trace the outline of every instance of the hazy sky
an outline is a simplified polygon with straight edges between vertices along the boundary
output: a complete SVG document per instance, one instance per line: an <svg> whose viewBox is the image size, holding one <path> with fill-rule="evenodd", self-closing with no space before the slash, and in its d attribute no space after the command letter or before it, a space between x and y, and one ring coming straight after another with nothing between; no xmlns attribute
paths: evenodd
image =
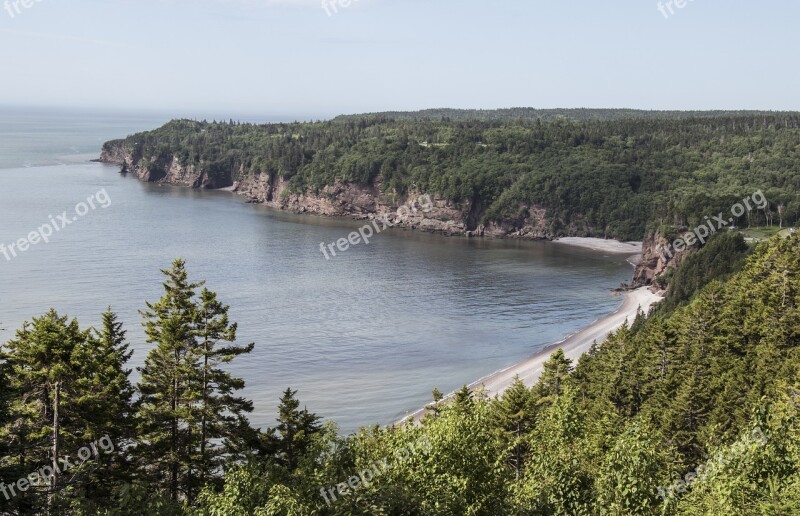
<svg viewBox="0 0 800 516"><path fill-rule="evenodd" d="M8 0L13 17L0 1L0 104L196 110L200 112L254 113L321 117L339 113L447 107L623 107L665 109L800 109L800 70L798 66L800 3L795 0L686 0L685 7L659 12L656 0L351 0L329 0L328 15L320 0L38 0L26 9L19 0L19 13Z"/></svg>

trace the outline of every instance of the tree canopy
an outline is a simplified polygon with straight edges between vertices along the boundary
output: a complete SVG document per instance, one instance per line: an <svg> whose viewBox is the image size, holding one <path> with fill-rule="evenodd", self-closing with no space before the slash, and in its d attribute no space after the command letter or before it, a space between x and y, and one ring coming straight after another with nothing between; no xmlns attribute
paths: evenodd
<svg viewBox="0 0 800 516"><path fill-rule="evenodd" d="M578 110L569 116L521 109L492 112L467 112L460 116L391 113L343 117L324 122L256 125L233 122L174 120L160 128L104 144L105 151L122 150L157 181L174 161L207 176L209 184L222 188L259 173L288 182L288 191L317 193L336 182L379 186L383 192L402 195L410 191L440 196L461 207L469 207L468 229L492 222L518 229L534 208L545 208L552 236L594 236L634 240L664 224L693 227L762 189L770 205L738 218L746 224L795 225L800 215L800 114L775 112L629 112Z"/></svg>
<svg viewBox="0 0 800 516"><path fill-rule="evenodd" d="M227 307L206 289L198 296L181 259L165 272L164 295L141 312L151 346L139 385L131 386L125 365L130 357L125 331L111 311L105 312L102 328L94 331L52 310L24 325L0 354L0 431L3 455L0 461L0 510L8 513L208 515L354 515L397 514L427 515L576 514L642 515L657 514L796 514L800 509L800 235L761 242L734 272L723 266L721 275L672 306L622 328L573 364L559 349L545 365L540 381L530 388L517 380L503 396L492 399L464 387L418 424L365 427L348 437L304 407L294 389L283 391L274 429L251 429L246 418L251 402L234 395L244 384L226 372L225 365L253 347L234 345L236 326L227 319ZM115 445L45 480L29 475L107 436ZM735 239L722 238L717 251L740 258ZM700 254L689 269L710 270L715 262Z"/></svg>

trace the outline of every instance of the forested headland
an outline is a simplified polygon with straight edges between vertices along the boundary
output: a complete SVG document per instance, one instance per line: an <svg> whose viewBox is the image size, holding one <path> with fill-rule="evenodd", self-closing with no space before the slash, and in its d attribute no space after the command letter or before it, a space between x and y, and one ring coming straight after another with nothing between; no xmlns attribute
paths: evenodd
<svg viewBox="0 0 800 516"><path fill-rule="evenodd" d="M678 273L673 280L684 284L676 303L621 329L574 364L560 352L553 353L538 384L529 389L518 381L498 400L462 388L451 403L436 407L419 426L366 427L350 437L339 435L335 425L303 407L294 389L284 391L274 428L253 429L246 418L252 402L238 395L246 380L231 376L226 365L252 351L254 345L236 343L236 322L228 320L228 307L201 283L192 280L182 259L165 271L163 297L142 307L141 316L150 348L137 385L132 385L127 364L131 354L124 324L109 309L98 328L88 328L52 310L30 320L3 347L0 362L0 508L5 514L326 515L417 514L421 515L578 514L797 514L800 509L800 393L798 343L800 331L800 237L777 237L743 254L735 236L721 233L716 255L698 252L685 265L720 277L701 287Z"/></svg>
<svg viewBox="0 0 800 516"><path fill-rule="evenodd" d="M254 125L241 123L175 120L158 129L104 144L102 160L119 163L146 181L163 181L213 189L238 185L240 193L286 208L288 196L316 196L342 205L341 214L364 213L375 209L373 204L352 206L337 185L369 188L368 194L385 196L391 203L411 192L431 194L452 208L463 232L496 226L499 234L541 237L594 236L636 241L663 225L690 227L760 189L769 201L768 207L735 221L737 225L784 226L796 224L800 213L800 114L787 112L648 112L628 110L538 110L522 108L490 111L443 110L344 116L325 122ZM262 180L264 187L242 188ZM521 231L535 225L536 231Z"/></svg>

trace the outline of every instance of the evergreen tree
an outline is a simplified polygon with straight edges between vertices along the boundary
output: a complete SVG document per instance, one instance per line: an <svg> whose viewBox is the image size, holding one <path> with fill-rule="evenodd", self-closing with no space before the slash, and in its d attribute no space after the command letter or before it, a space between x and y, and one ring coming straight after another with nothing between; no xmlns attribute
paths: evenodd
<svg viewBox="0 0 800 516"><path fill-rule="evenodd" d="M516 375L513 383L503 394L502 398L493 404L494 410L495 423L501 432L501 440L509 452L509 461L515 472L515 479L520 480L524 464L524 457L528 450L526 437L534 423L535 411L535 401L532 393Z"/></svg>
<svg viewBox="0 0 800 516"><path fill-rule="evenodd" d="M137 430L141 441L136 454L142 462L151 481L156 486L167 489L172 500L178 500L180 495L189 497L192 491L196 435L200 420L196 407L202 397L197 380L201 365L195 352L194 333L197 311L194 303L195 289L203 284L189 283L184 260L174 260L172 269L161 271L168 277L164 285L165 294L157 303L147 303L148 310L142 312L147 341L156 345L147 355L141 375Z"/></svg>
<svg viewBox="0 0 800 516"><path fill-rule="evenodd" d="M133 353L126 341L126 332L116 314L109 309L102 316L101 328L92 332L88 354L83 358L91 367L91 373L79 382L80 397L79 402L88 422L86 438L95 441L104 438L110 439L115 448L114 453L105 453L97 458L99 466L93 470L84 490L84 497L92 504L108 505L113 489L120 484L130 481L134 473L134 467L126 451L134 440L134 412L133 401L134 389L129 379L132 370L125 368Z"/></svg>
<svg viewBox="0 0 800 516"><path fill-rule="evenodd" d="M469 387L465 385L455 393L453 400L453 406L458 409L468 411L472 409L474 401L472 391L468 388Z"/></svg>
<svg viewBox="0 0 800 516"><path fill-rule="evenodd" d="M185 499L191 504L202 485L220 475L224 460L233 460L232 454L240 454L255 437L244 414L253 410L251 402L234 394L245 386L243 381L221 368L237 356L252 351L254 345L217 347L220 342L232 343L236 337L236 324L228 321L228 307L219 302L215 293L204 289L199 300L195 300L195 289L204 284L189 282L184 260L176 259L171 269L162 271L167 277L164 296L142 313L148 341L157 345L147 356L141 375L138 426L141 442L138 457L144 460L149 477L158 485L167 489L171 500Z"/></svg>
<svg viewBox="0 0 800 516"><path fill-rule="evenodd" d="M591 467L597 462L592 460L596 454L588 438L586 413L579 402L576 390L569 386L565 386L561 395L541 409L527 439L528 452L524 478L513 486L515 514L555 514L588 515L591 502Z"/></svg>
<svg viewBox="0 0 800 516"><path fill-rule="evenodd" d="M572 370L572 361L564 355L563 349L559 348L543 365L543 371L539 381L535 387L534 391L538 398L540 403L549 401L552 398L557 398L562 392Z"/></svg>
<svg viewBox="0 0 800 516"><path fill-rule="evenodd" d="M305 408L299 410L300 402L296 397L297 391L287 388L281 397L279 406L278 427L268 430L267 439L272 443L271 447L274 451L276 462L291 472L296 469L300 461L312 446L314 436L321 431L320 418L315 414L310 412Z"/></svg>
<svg viewBox="0 0 800 516"><path fill-rule="evenodd" d="M10 387L7 375L7 371L9 367L6 355L0 347L0 457L8 458L5 460L0 460L0 479L16 478L16 470L15 459L10 440L6 438L8 425L10 421L10 407L13 397L13 392ZM4 497L0 497L0 512L9 512L13 505Z"/></svg>
<svg viewBox="0 0 800 516"><path fill-rule="evenodd" d="M18 507L44 507L42 496L47 495L47 508L54 510L58 501L58 493L67 487L73 489L85 480L81 470L62 471L62 459L87 444L87 428L91 427L81 409L82 382L90 373L91 364L84 360L89 353L90 333L80 329L78 321L59 316L55 310L51 310L41 317L35 318L16 333L16 338L8 342L3 351L6 376L12 395L6 423L0 430L0 435L12 454L17 475L24 477L44 466L51 468L49 478L38 478L27 491L17 493Z"/></svg>
<svg viewBox="0 0 800 516"><path fill-rule="evenodd" d="M244 398L235 396L235 391L244 389L244 380L235 377L220 367L240 355L250 353L254 348L254 343L242 347L231 345L224 347L217 347L220 342L233 343L236 339L237 324L229 322L228 315L229 307L219 302L215 293L204 288L200 297L195 335L201 360L200 390L201 396L199 407L200 413L200 486L204 485L210 473L220 471L226 460L231 460L230 454L242 451L254 434L245 415L253 410L252 402Z"/></svg>
<svg viewBox="0 0 800 516"><path fill-rule="evenodd" d="M434 388L432 392L432 398L433 402L425 406L425 409L429 411L432 417L437 417L441 411L440 403L444 399L444 395L438 388Z"/></svg>

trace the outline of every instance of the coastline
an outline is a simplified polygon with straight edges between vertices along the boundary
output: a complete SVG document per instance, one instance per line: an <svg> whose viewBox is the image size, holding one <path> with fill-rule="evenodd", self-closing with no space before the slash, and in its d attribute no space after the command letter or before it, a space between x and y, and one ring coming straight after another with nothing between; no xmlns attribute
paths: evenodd
<svg viewBox="0 0 800 516"><path fill-rule="evenodd" d="M664 298L645 287L622 291L623 301L616 311L601 318L584 328L567 336L560 341L547 345L535 354L506 368L486 376L468 385L471 390L492 397L500 395L513 383L515 376L519 376L528 388L536 383L543 370L543 365L557 349L562 348L566 357L576 363L581 356L589 350L594 342L601 343L612 333L620 328L625 322L632 323L640 308L646 314L652 305ZM482 231L477 235L472 232L447 231L422 224L412 224L408 227L400 226L405 229L455 236L508 239L519 238L549 241L554 243L587 249L596 252L615 255L627 255L627 262L637 268L642 260L645 242L633 241L622 242L617 240L594 237L553 237L525 234L486 234ZM294 210L259 201L247 192L240 190L238 184L230 186L203 189L213 190L246 197L251 202L276 208L283 211L328 218L340 218L354 220L365 220L364 213L328 213L323 210ZM431 411L423 407L398 420L395 424L401 424L409 420L417 422ZM107 164L121 164L101 156L99 162ZM165 182L170 185L197 188L186 184ZM449 393L443 401L449 400L455 393ZM137 174L139 181L154 183L144 179ZM123 168L122 173L128 173Z"/></svg>
<svg viewBox="0 0 800 516"><path fill-rule="evenodd" d="M501 394L513 383L515 376L519 376L526 386L531 387L537 382L543 370L543 365L557 349L562 348L566 357L576 363L580 356L587 352L595 341L600 344L612 333L622 327L624 322L632 323L640 308L646 314L652 305L660 301L662 297L652 292L646 287L641 287L635 290L624 292L622 305L614 312L601 318L584 328L547 347L533 355L509 367L491 374L468 385L471 391L481 392L490 398ZM427 408L422 408L403 417L400 423L410 420L417 422L430 412ZM450 394L444 400L450 399Z"/></svg>
<svg viewBox="0 0 800 516"><path fill-rule="evenodd" d="M174 155L166 170L154 176L153 171L146 167L142 168L135 157L120 144L121 140L111 140L104 144L99 158L91 161L121 167L120 174L133 174L140 182L166 184L188 188L220 191L244 197L248 203L263 205L292 213L362 221L371 217L388 216L393 219L395 228L420 231L448 236L463 236L468 238L513 239L553 242L587 249L608 254L627 254L629 263L635 267L639 265L643 251L643 242L617 240L595 237L556 236L549 231L549 219L545 208L531 206L529 215L520 227L519 221L488 221L483 223L473 220L471 224L466 221L473 216L471 209L455 205L446 198L415 192L430 199L431 208L421 215L413 208L415 201L409 201L414 194L407 192L407 200L398 203L393 195L388 197L381 192L377 184L371 185L337 182L326 187L322 193L291 193L285 180L261 173L239 180L211 181L202 170L181 166ZM400 212L405 207L405 214Z"/></svg>
<svg viewBox="0 0 800 516"><path fill-rule="evenodd" d="M591 237L562 237L551 240L555 243L580 247L611 254L624 254L635 255L641 253L643 242L639 241L622 242L616 240Z"/></svg>

